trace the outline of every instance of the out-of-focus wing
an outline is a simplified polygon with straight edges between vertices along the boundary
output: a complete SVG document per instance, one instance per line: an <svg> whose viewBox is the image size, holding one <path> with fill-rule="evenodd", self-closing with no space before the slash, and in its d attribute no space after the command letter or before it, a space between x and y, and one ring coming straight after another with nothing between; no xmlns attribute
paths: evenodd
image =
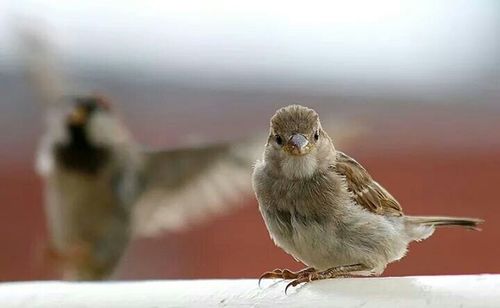
<svg viewBox="0 0 500 308"><path fill-rule="evenodd" d="M162 231L171 231L181 229L210 217L216 214L220 214L244 204L247 198L253 195L251 183L251 177L253 165L261 156L264 150L267 137L265 132L258 137L239 142L170 151L163 151L146 153L145 166L142 174L144 189L133 209L133 232L135 236L152 236ZM323 124L323 128L330 130L337 144L345 145L361 132L358 126L344 121L328 121Z"/></svg>
<svg viewBox="0 0 500 308"><path fill-rule="evenodd" d="M196 223L214 214L225 213L228 209L244 204L245 199L252 195L251 182L252 165L263 151L265 135L257 140L252 139L240 142L177 150L146 153L146 161L142 177L144 181L144 191L140 196L133 210L133 231L136 236L151 236L162 230L173 230L180 229L187 225Z"/></svg>
<svg viewBox="0 0 500 308"><path fill-rule="evenodd" d="M30 85L33 89L36 96L39 101L45 107L49 107L59 103L62 97L66 94L66 86L64 77L60 68L57 63L54 49L49 40L41 31L35 29L35 25L17 25L17 35L19 39L20 46L20 50L25 59L27 76Z"/></svg>
<svg viewBox="0 0 500 308"><path fill-rule="evenodd" d="M64 139L65 133L62 120L64 112L61 102L64 94L64 79L55 59L54 51L48 39L40 30L36 29L34 24L18 23L15 27L20 52L24 60L24 65L28 87L32 90L33 95L36 101L42 107L44 112L43 116L45 124L45 131L42 135L37 151L35 168L40 175L47 176L54 166L54 163L51 148L55 140L59 140Z"/></svg>

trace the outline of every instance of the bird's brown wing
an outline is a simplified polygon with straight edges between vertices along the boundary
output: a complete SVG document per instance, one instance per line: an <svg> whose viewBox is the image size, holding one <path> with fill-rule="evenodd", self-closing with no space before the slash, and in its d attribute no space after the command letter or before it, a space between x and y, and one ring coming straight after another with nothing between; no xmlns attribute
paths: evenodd
<svg viewBox="0 0 500 308"><path fill-rule="evenodd" d="M253 139L237 143L229 143L170 151L163 151L146 153L146 162L142 176L144 189L133 209L133 231L136 236L152 236L161 231L170 231L180 229L188 225L196 223L215 214L219 214L245 203L252 191L251 182L252 167L263 147L262 138L258 142Z"/></svg>
<svg viewBox="0 0 500 308"><path fill-rule="evenodd" d="M381 185L374 181L367 171L356 161L347 155L337 150L336 164L332 168L338 173L345 177L346 184L349 191L352 192L352 196L355 201L366 209L374 213L382 215L401 216L403 212L401 207L397 200L385 189Z"/></svg>

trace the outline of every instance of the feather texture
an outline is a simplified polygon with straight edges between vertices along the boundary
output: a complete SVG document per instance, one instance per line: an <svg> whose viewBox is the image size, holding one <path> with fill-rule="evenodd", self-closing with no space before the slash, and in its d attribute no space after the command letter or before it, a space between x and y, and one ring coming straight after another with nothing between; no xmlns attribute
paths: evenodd
<svg viewBox="0 0 500 308"><path fill-rule="evenodd" d="M337 154L335 163L331 168L338 173L343 176L346 182L348 190L352 192L352 196L356 203L368 210L374 213L382 215L399 216L403 216L403 210L398 202L388 191L375 181L372 178L366 170L357 161L345 154L337 150Z"/></svg>
<svg viewBox="0 0 500 308"><path fill-rule="evenodd" d="M145 153L145 165L141 176L144 180L144 190L141 194L133 210L133 233L137 236L151 236L163 230L176 230L203 220L213 215L222 213L233 207L239 207L251 193L251 182L250 177L252 165L258 155L257 151L258 147L252 139L243 142L212 145L203 147L168 151L149 152Z"/></svg>

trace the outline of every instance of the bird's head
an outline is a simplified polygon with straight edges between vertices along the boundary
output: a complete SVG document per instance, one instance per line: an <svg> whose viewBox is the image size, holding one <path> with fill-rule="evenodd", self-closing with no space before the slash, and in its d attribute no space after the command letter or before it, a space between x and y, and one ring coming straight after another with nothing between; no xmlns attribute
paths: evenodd
<svg viewBox="0 0 500 308"><path fill-rule="evenodd" d="M71 111L67 117L67 122L69 127L83 127L88 125L93 116L102 113L108 113L111 111L111 107L107 100L102 97L98 96L78 96L73 98L73 106Z"/></svg>
<svg viewBox="0 0 500 308"><path fill-rule="evenodd" d="M125 126L121 122L118 116L106 99L95 95L85 96L66 96L56 103L48 106L46 114L46 130L41 139L40 151L37 160L37 168L41 174L49 174L56 162L65 168L76 171L95 174L116 155L123 153L122 149L129 149L132 141Z"/></svg>
<svg viewBox="0 0 500 308"><path fill-rule="evenodd" d="M65 121L69 139L69 143L84 142L94 146L99 146L106 147L121 143L128 139L128 135L125 129L120 122L107 99L96 95L90 95L88 96L80 96L72 98L73 105L66 117Z"/></svg>
<svg viewBox="0 0 500 308"><path fill-rule="evenodd" d="M266 147L265 159L268 162L284 175L289 178L304 178L311 177L319 168L326 167L329 158L335 151L330 138L322 129L318 114L312 109L298 105L292 105L279 109L271 119L270 128L270 133Z"/></svg>

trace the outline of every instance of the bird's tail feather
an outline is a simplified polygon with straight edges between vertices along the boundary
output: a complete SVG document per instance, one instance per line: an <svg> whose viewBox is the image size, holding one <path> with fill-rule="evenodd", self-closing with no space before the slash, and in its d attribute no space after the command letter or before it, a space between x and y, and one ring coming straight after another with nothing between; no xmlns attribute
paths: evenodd
<svg viewBox="0 0 500 308"><path fill-rule="evenodd" d="M411 223L418 224L424 226L432 226L436 227L447 226L456 226L463 227L474 230L478 231L482 230L477 226L485 221L478 218L456 217L434 216L407 216L407 221Z"/></svg>

